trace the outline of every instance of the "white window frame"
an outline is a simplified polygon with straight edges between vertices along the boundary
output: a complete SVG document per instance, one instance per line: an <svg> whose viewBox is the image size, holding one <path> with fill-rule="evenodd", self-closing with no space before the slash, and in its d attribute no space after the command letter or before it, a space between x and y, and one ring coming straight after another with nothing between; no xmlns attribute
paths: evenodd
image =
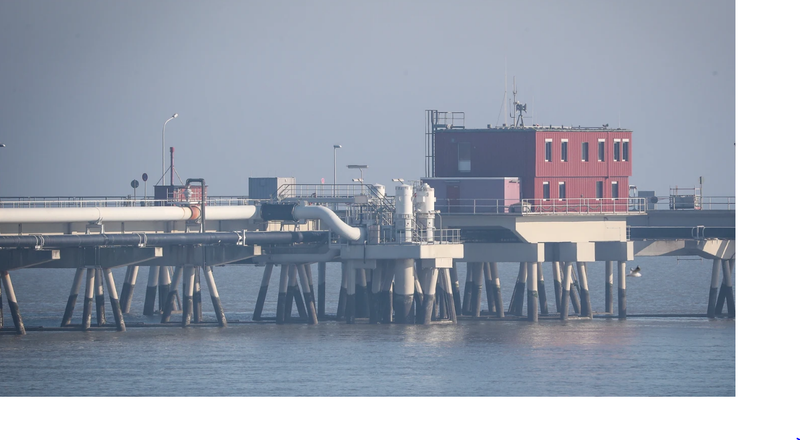
<svg viewBox="0 0 800 440"><path fill-rule="evenodd" d="M545 139L545 152L544 154L545 162L552 162L552 147L553 139ZM548 160L548 144L549 142L550 152L550 156Z"/></svg>
<svg viewBox="0 0 800 440"><path fill-rule="evenodd" d="M606 150L605 146L606 142L606 139L598 139L598 143L597 141L598 147L598 162L605 162L606 154ZM601 152L600 146L602 143L603 149L602 147L603 155L602 159L601 160L600 154L600 150Z"/></svg>
<svg viewBox="0 0 800 440"><path fill-rule="evenodd" d="M568 150L569 140L567 139L561 139L561 146L560 150L561 162L568 162Z"/></svg>
<svg viewBox="0 0 800 440"><path fill-rule="evenodd" d="M560 181L559 183L558 181L558 201L562 201L567 198L566 190L566 186L564 181ZM563 198L561 190L563 187L564 191Z"/></svg>

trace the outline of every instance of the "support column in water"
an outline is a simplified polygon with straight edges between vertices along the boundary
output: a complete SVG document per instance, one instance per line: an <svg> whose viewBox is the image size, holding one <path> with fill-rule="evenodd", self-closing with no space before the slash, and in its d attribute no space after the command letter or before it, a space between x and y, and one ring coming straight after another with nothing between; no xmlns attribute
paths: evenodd
<svg viewBox="0 0 800 440"><path fill-rule="evenodd" d="M76 302L81 284L81 281L86 271L86 268L77 268L75 274L65 310L60 327L65 327L70 324Z"/></svg>
<svg viewBox="0 0 800 440"><path fill-rule="evenodd" d="M399 323L413 323L412 309L414 298L414 259L399 259L395 261L395 280L394 301L395 321Z"/></svg>
<svg viewBox="0 0 800 440"><path fill-rule="evenodd" d="M348 281L347 286L347 293L345 305L345 313L346 323L351 324L355 324L356 310L356 296L357 270L353 261L349 259L346 264Z"/></svg>
<svg viewBox="0 0 800 440"><path fill-rule="evenodd" d="M169 322L173 309L172 305L179 294L184 270L183 266L177 266L176 268L169 287L167 295L163 298L162 311L162 317L161 322L165 323ZM167 277L169 278L167 266L162 266L159 276L160 278L167 271ZM161 284L158 289L161 290Z"/></svg>
<svg viewBox="0 0 800 440"><path fill-rule="evenodd" d="M582 316L592 318L593 316L589 287L588 282L588 277L587 270L585 262L579 262L578 265L579 272L578 277L580 281L581 296L582 302L581 306Z"/></svg>
<svg viewBox="0 0 800 440"><path fill-rule="evenodd" d="M380 320L380 303L381 289L383 282L382 274L384 263L382 260L376 261L376 266L372 272L371 293L370 291L369 324L377 324Z"/></svg>
<svg viewBox="0 0 800 440"><path fill-rule="evenodd" d="M501 285L497 262L491 262L493 263L488 263L491 268L492 279L494 287L493 286L495 300L496 312L498 318L502 318L505 316L503 298L502 300Z"/></svg>
<svg viewBox="0 0 800 440"><path fill-rule="evenodd" d="M202 322L202 311L201 288L201 284L200 280L201 276L199 267L194 267L194 276L193 303L193 322L198 323Z"/></svg>
<svg viewBox="0 0 800 440"><path fill-rule="evenodd" d="M526 291L527 267L527 263L520 261L518 273L507 313L510 314L519 316L522 314L523 304L525 299Z"/></svg>
<svg viewBox="0 0 800 440"><path fill-rule="evenodd" d="M169 309L170 314L173 310L172 304L171 300L167 306L167 302L171 292L172 282L168 266L161 266L159 269L159 274L158 278L159 282L158 289L159 302L158 311L163 313Z"/></svg>
<svg viewBox="0 0 800 440"><path fill-rule="evenodd" d="M346 262L341 262L341 281L337 311L336 319L340 320L344 319L345 315L347 297L348 275L347 265Z"/></svg>
<svg viewBox="0 0 800 440"><path fill-rule="evenodd" d="M480 317L481 309L481 299L483 287L483 283L484 263L474 263L473 274L473 294L471 308L473 318L474 317Z"/></svg>
<svg viewBox="0 0 800 440"><path fill-rule="evenodd" d="M369 294L367 291L367 282L366 269L362 268L357 268L355 274L356 274L355 299L355 313L357 318L369 318Z"/></svg>
<svg viewBox="0 0 800 440"><path fill-rule="evenodd" d="M563 296L561 265L559 261L553 261L552 264L553 281L554 287L554 293L556 305L557 313L561 313L562 309L561 301Z"/></svg>
<svg viewBox="0 0 800 440"><path fill-rule="evenodd" d="M707 310L707 318L715 318L715 310L717 301L717 297L719 290L719 277L721 265L721 259L717 258L713 259L711 283L709 291L708 303Z"/></svg>
<svg viewBox="0 0 800 440"><path fill-rule="evenodd" d="M317 304L319 319L324 321L326 318L325 314L326 312L325 306L326 298L326 262L317 262L318 268L318 293Z"/></svg>
<svg viewBox="0 0 800 440"><path fill-rule="evenodd" d="M159 285L160 271L160 266L150 266L149 269L148 279L145 297L143 315L147 316L151 316L154 314L156 297Z"/></svg>
<svg viewBox="0 0 800 440"><path fill-rule="evenodd" d="M283 324L286 319L286 308L288 284L288 274L289 264L281 264L279 284L278 299L276 309L276 322L279 324Z"/></svg>
<svg viewBox="0 0 800 440"><path fill-rule="evenodd" d="M452 265L452 268L448 270L451 281L451 291L453 298L455 313L453 316L454 323L456 319L456 316L462 314L461 303L461 299L459 282L456 262L454 261Z"/></svg>
<svg viewBox="0 0 800 440"><path fill-rule="evenodd" d="M307 322L310 324L316 324L318 323L316 307L308 276L308 270L306 269L306 265L299 265L298 268L299 282L300 288L304 297L304 301L306 308Z"/></svg>
<svg viewBox="0 0 800 440"><path fill-rule="evenodd" d="M545 286L544 275L541 262L535 262L536 268L538 275L538 280L536 280L538 287L537 291L539 296L540 311L542 315L549 315L548 308Z"/></svg>
<svg viewBox="0 0 800 440"><path fill-rule="evenodd" d="M613 261L605 261L605 313L613 313L614 308L613 305Z"/></svg>
<svg viewBox="0 0 800 440"><path fill-rule="evenodd" d="M491 264L487 262L483 264L484 283L487 301L488 312L489 314L496 313L496 297L495 286L493 280L491 268Z"/></svg>
<svg viewBox="0 0 800 440"><path fill-rule="evenodd" d="M447 269L442 269L442 275L444 278L445 294L447 298L448 311L449 317L454 324L458 323L457 322L457 315L456 306L457 304L454 293L452 280L450 276L451 270ZM455 261L452 266L455 267Z"/></svg>
<svg viewBox="0 0 800 440"><path fill-rule="evenodd" d="M213 276L212 267L206 265L203 269L208 289L211 297L212 305L214 309L218 324L221 327L225 327L227 323L221 303L217 287Z"/></svg>
<svg viewBox="0 0 800 440"><path fill-rule="evenodd" d="M95 268L89 267L86 271L85 294L84 299L82 321L82 329L85 331L91 327L91 316L93 297L95 289L94 287L95 281Z"/></svg>
<svg viewBox="0 0 800 440"><path fill-rule="evenodd" d="M287 302L287 319L291 316L292 304L291 298L293 298L298 311L298 315L301 320L307 320L308 316L302 294L299 287L298 276L300 270L304 270L302 265L295 264L290 266L289 271L289 284L287 294L288 301Z"/></svg>
<svg viewBox="0 0 800 440"><path fill-rule="evenodd" d="M432 315L434 311L434 305L436 290L438 279L438 270L434 267L423 269L423 279L424 283L423 292L422 324L426 325L430 325L432 320Z"/></svg>
<svg viewBox="0 0 800 440"><path fill-rule="evenodd" d="M126 267L126 272L120 296L120 305L123 313L128 313L130 310L130 305L132 298L133 290L138 272L139 266L134 265L130 265Z"/></svg>
<svg viewBox="0 0 800 440"><path fill-rule="evenodd" d="M126 331L124 320L121 307L111 269L107 268L103 268L102 270L106 286L108 291L113 314L117 331Z"/></svg>
<svg viewBox="0 0 800 440"><path fill-rule="evenodd" d="M275 265L272 263L267 263L264 269L257 299L252 319L255 321L261 320L264 305L272 272Z"/></svg>
<svg viewBox="0 0 800 440"><path fill-rule="evenodd" d="M537 286L539 277L537 271L538 268L536 263L528 262L526 265L526 278L525 276L527 295L527 313L528 321L534 322L538 322L538 297Z"/></svg>
<svg viewBox="0 0 800 440"><path fill-rule="evenodd" d="M573 267L573 263L564 263L565 267L568 266L572 268L570 280L571 283L569 291L569 294L573 309L576 315L581 315L581 303L578 280L577 273L577 269Z"/></svg>
<svg viewBox="0 0 800 440"><path fill-rule="evenodd" d="M562 321L567 320L569 312L569 304L570 300L569 298L571 289L572 279L572 264L565 264L564 268L562 289L561 302L561 312L560 317Z"/></svg>
<svg viewBox="0 0 800 440"><path fill-rule="evenodd" d="M735 303L733 295L733 282L731 266L731 260L724 260L722 264L723 272L723 285L727 306L728 318L735 318Z"/></svg>
<svg viewBox="0 0 800 440"><path fill-rule="evenodd" d="M626 290L626 261L619 261L618 264L618 309L619 309L618 314L619 319L622 320L626 319L627 315Z"/></svg>
<svg viewBox="0 0 800 440"><path fill-rule="evenodd" d="M182 326L187 327L190 325L194 308L193 303L193 299L195 287L195 267L191 266L186 266L183 269L183 303ZM179 279L177 273L175 279Z"/></svg>
<svg viewBox="0 0 800 440"><path fill-rule="evenodd" d="M99 266L96 270L95 282L95 286L96 320L98 326L102 326L106 324L105 313L105 298L103 284L103 279L102 270Z"/></svg>
<svg viewBox="0 0 800 440"><path fill-rule="evenodd" d="M474 279L473 270L474 266L473 263L466 262L466 270L464 291L463 300L463 305L461 309L461 315L467 315L472 313L472 295L474 288Z"/></svg>
<svg viewBox="0 0 800 440"><path fill-rule="evenodd" d="M393 285L395 265L393 260L385 260L381 285L381 300L380 315L383 323L391 323L393 314Z"/></svg>
<svg viewBox="0 0 800 440"><path fill-rule="evenodd" d="M22 318L19 309L12 282L8 271L2 271L0 274L0 278L2 278L2 284L7 296L7 300L16 332L20 335L25 335L26 333Z"/></svg>

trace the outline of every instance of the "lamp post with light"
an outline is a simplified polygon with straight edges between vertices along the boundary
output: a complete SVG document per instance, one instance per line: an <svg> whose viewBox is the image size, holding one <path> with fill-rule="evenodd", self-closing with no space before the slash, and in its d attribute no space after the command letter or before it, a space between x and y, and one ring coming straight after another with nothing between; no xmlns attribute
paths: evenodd
<svg viewBox="0 0 800 440"><path fill-rule="evenodd" d="M164 179L165 169L165 129L168 122L178 117L177 113L173 115L173 116L166 120L163 126L162 133L162 173L161 177L160 182Z"/></svg>
<svg viewBox="0 0 800 440"><path fill-rule="evenodd" d="M360 178L358 181L362 182L361 183L361 193L363 196L363 170L368 168L368 166L366 165L347 165L348 168L353 169L358 169L360 172ZM355 178L354 181L356 181Z"/></svg>

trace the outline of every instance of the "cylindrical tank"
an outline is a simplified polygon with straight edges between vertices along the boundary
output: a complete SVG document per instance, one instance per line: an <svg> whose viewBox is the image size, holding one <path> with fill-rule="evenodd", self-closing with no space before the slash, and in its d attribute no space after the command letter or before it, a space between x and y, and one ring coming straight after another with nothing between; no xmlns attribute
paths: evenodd
<svg viewBox="0 0 800 440"><path fill-rule="evenodd" d="M423 236L426 242L434 242L434 236L435 204L434 189L424 182L417 190L415 194L415 210L419 220L424 226Z"/></svg>
<svg viewBox="0 0 800 440"><path fill-rule="evenodd" d="M384 198L385 196L385 186L381 184L374 184L372 185L375 190L375 191L380 198Z"/></svg>
<svg viewBox="0 0 800 440"><path fill-rule="evenodd" d="M396 211L395 216L396 242L413 242L414 218L414 212L412 200L412 187L408 185L400 185L395 187L395 205Z"/></svg>

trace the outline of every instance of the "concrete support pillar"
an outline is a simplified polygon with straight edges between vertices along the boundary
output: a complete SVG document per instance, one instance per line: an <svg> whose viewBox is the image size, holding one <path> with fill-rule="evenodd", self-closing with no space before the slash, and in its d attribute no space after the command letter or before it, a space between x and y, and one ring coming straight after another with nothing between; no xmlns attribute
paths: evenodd
<svg viewBox="0 0 800 440"><path fill-rule="evenodd" d="M456 316L462 313L460 288L457 269L457 265L454 260L452 267L448 270L451 283L451 292L453 297L455 312L453 316L454 323L456 318Z"/></svg>
<svg viewBox="0 0 800 440"><path fill-rule="evenodd" d="M341 262L341 281L337 311L336 319L339 320L344 319L345 313L347 296L348 276L348 272L346 262Z"/></svg>
<svg viewBox="0 0 800 440"><path fill-rule="evenodd" d="M721 265L721 259L715 258L713 261L712 270L711 285L710 285L707 310L707 318L715 318L715 310L717 301L717 297L719 290L719 277Z"/></svg>
<svg viewBox="0 0 800 440"><path fill-rule="evenodd" d="M541 262L535 262L536 268L538 275L538 281L536 281L538 285L537 291L539 296L540 312L543 315L549 315L545 286L544 275Z"/></svg>
<svg viewBox="0 0 800 440"><path fill-rule="evenodd" d="M474 289L474 277L473 273L474 263L469 263L469 261L466 265L466 270L464 290L463 301L461 311L461 315L467 315L472 313L472 297Z"/></svg>
<svg viewBox="0 0 800 440"><path fill-rule="evenodd" d="M573 309L576 315L581 315L581 304L579 288L578 280L577 275L577 269L573 267L571 274L571 283L569 291L569 294ZM565 267L568 266L572 267L574 265L571 263L565 263Z"/></svg>
<svg viewBox="0 0 800 440"><path fill-rule="evenodd" d="M454 294L453 286L454 284L452 280L450 275L452 270L448 269L442 269L441 274L444 278L444 282L445 294L447 298L447 302L449 319L455 324L457 323L457 316L456 305L458 304ZM455 267L455 262L452 266ZM457 282L455 284L457 287Z"/></svg>
<svg viewBox="0 0 800 440"><path fill-rule="evenodd" d="M302 265L302 268L305 269L308 285L309 290L308 292L314 303L315 316L316 316L315 320L319 320L318 313L318 309L315 292L313 273L310 262Z"/></svg>
<svg viewBox="0 0 800 440"><path fill-rule="evenodd" d="M104 268L102 270L111 305L117 331L125 331L126 329L119 299L112 272L110 268Z"/></svg>
<svg viewBox="0 0 800 440"><path fill-rule="evenodd" d="M77 300L79 289L81 285L81 281L86 271L86 268L77 268L73 280L64 314L61 323L61 327L65 327L70 324L74 309Z"/></svg>
<svg viewBox="0 0 800 440"><path fill-rule="evenodd" d="M392 287L394 278L395 264L393 260L383 260L384 268L382 278L381 287L380 316L383 322L388 323L392 323L393 307L393 289Z"/></svg>
<svg viewBox="0 0 800 440"><path fill-rule="evenodd" d="M324 321L326 311L325 307L326 295L326 263L324 262L317 263L318 267L318 282L317 303L319 319Z"/></svg>
<svg viewBox="0 0 800 440"><path fill-rule="evenodd" d="M397 259L395 263L394 305L395 317L395 321L399 323L413 323L413 319L412 310L414 298L414 259Z"/></svg>
<svg viewBox="0 0 800 440"><path fill-rule="evenodd" d="M182 326L187 327L190 325L194 308L193 304L195 285L195 267L191 266L186 266L183 269L183 303ZM176 273L175 277L176 281L180 279Z"/></svg>
<svg viewBox="0 0 800 440"><path fill-rule="evenodd" d="M306 308L307 322L310 324L317 324L318 322L316 307L310 282L309 281L307 265L303 264L304 265L298 265L299 285L303 295Z"/></svg>
<svg viewBox="0 0 800 440"><path fill-rule="evenodd" d="M286 312L287 319L291 317L292 303L292 297L298 310L298 315L301 320L307 320L308 316L304 302L303 296L299 288L298 277L300 270L303 270L302 265L292 264L289 269L289 282L287 296L288 299L287 304L287 314Z"/></svg>
<svg viewBox="0 0 800 440"><path fill-rule="evenodd" d="M588 276L586 264L585 262L579 262L578 265L579 272L578 277L580 282L581 300L581 316L592 318L593 315L588 282Z"/></svg>
<svg viewBox="0 0 800 440"><path fill-rule="evenodd" d="M120 305L123 313L129 313L136 282L138 277L139 266L135 265L129 265L127 268L122 290L120 297Z"/></svg>
<svg viewBox="0 0 800 440"><path fill-rule="evenodd" d="M161 323L168 323L174 308L171 306L175 303L175 299L179 294L184 270L183 266L177 266L168 289L167 295L163 298L162 311L162 316ZM169 280L168 268L163 265L159 274L159 278L166 273ZM161 289L161 284L158 288Z"/></svg>
<svg viewBox="0 0 800 440"><path fill-rule="evenodd" d="M526 293L527 267L527 263L521 262L519 265L518 275L517 277L508 309L508 314L521 316L522 314L523 305Z"/></svg>
<svg viewBox="0 0 800 440"><path fill-rule="evenodd" d="M414 317L414 322L418 324L422 324L424 319L423 316L424 307L423 302L423 293L422 284L420 278L422 276L421 265L421 260L415 261L414 280L414 305L412 313Z"/></svg>
<svg viewBox="0 0 800 440"><path fill-rule="evenodd" d="M150 266L149 269L148 279L145 297L143 315L150 316L154 314L156 297L159 285L160 270L160 266Z"/></svg>
<svg viewBox="0 0 800 440"><path fill-rule="evenodd" d="M618 310L619 308L618 315L619 319L622 320L626 319L627 315L626 292L626 261L618 261Z"/></svg>
<svg viewBox="0 0 800 440"><path fill-rule="evenodd" d="M505 316L504 307L504 303L502 298L501 285L497 261L491 263L487 263L491 269L491 276L492 278L496 312L498 318L502 318Z"/></svg>
<svg viewBox="0 0 800 440"><path fill-rule="evenodd" d="M431 323L434 310L434 305L436 289L438 278L438 271L434 268L425 268L423 271L423 280L424 284L423 289L423 306L421 311L422 313L422 324L427 325Z"/></svg>
<svg viewBox="0 0 800 440"><path fill-rule="evenodd" d="M3 303L2 294L3 290L2 285L2 281L0 281L0 329L2 329L4 324L3 319Z"/></svg>
<svg viewBox="0 0 800 440"><path fill-rule="evenodd" d="M95 289L94 287L95 281L95 268L87 268L86 273L85 292L83 308L82 323L82 329L85 331L91 327L91 316L93 297Z"/></svg>
<svg viewBox="0 0 800 440"><path fill-rule="evenodd" d="M206 265L203 269L207 286L209 291L212 303L219 327L224 327L228 324L222 307L218 291L213 274L212 267Z"/></svg>
<svg viewBox="0 0 800 440"><path fill-rule="evenodd" d="M158 311L164 313L168 308L170 312L174 311L172 305L171 301L167 307L166 303L169 296L170 297L172 282L168 266L161 266L159 269L159 283L158 287L159 305Z"/></svg>
<svg viewBox="0 0 800 440"><path fill-rule="evenodd" d="M495 285L493 281L491 266L491 263L485 262L483 265L483 270L488 312L489 314L496 313L496 298Z"/></svg>
<svg viewBox="0 0 800 440"><path fill-rule="evenodd" d="M530 262L526 264L526 277L527 305L528 305L527 309L528 321L534 322L538 322L538 297L537 286L539 277L538 276L538 268L536 263Z"/></svg>
<svg viewBox="0 0 800 440"><path fill-rule="evenodd" d="M481 309L481 299L483 287L483 283L484 263L474 263L473 272L473 292L471 308L472 317L480 317Z"/></svg>
<svg viewBox="0 0 800 440"><path fill-rule="evenodd" d="M2 271L0 274L2 281L3 289L5 290L9 307L9 313L11 313L12 318L16 332L20 335L25 335L26 333L22 318L19 309L12 282L8 271Z"/></svg>
<svg viewBox="0 0 800 440"><path fill-rule="evenodd" d="M276 322L279 324L283 324L286 319L286 308L288 284L289 275L288 274L289 264L281 264L280 278L279 283L278 299L276 309Z"/></svg>
<svg viewBox="0 0 800 440"><path fill-rule="evenodd" d="M257 321L261 320L263 311L263 307L265 302L269 284L273 270L275 265L271 263L267 263L264 269L260 286L254 311L253 316L253 320Z"/></svg>
<svg viewBox="0 0 800 440"><path fill-rule="evenodd" d="M346 264L348 281L345 314L346 322L349 324L354 324L356 316L356 289L358 273L353 261L349 260Z"/></svg>
<svg viewBox="0 0 800 440"><path fill-rule="evenodd" d="M563 296L561 266L560 262L554 261L552 264L552 268L554 288L554 293L556 305L557 313L561 313L562 309L561 300Z"/></svg>
<svg viewBox="0 0 800 440"><path fill-rule="evenodd" d="M731 266L731 260L724 260L722 265L723 271L723 287L727 304L727 310L729 318L735 318L735 303L733 293L733 280Z"/></svg>
<svg viewBox="0 0 800 440"><path fill-rule="evenodd" d="M605 264L605 313L613 313L614 308L613 303L613 261L606 261Z"/></svg>
<svg viewBox="0 0 800 440"><path fill-rule="evenodd" d="M571 286L572 282L572 265L567 263L564 267L562 290L561 301L561 312L560 316L561 320L567 320L568 316Z"/></svg>
<svg viewBox="0 0 800 440"><path fill-rule="evenodd" d="M201 288L201 284L200 280L201 276L199 267L194 267L194 278L193 301L193 322L198 323L202 322L202 311Z"/></svg>
<svg viewBox="0 0 800 440"><path fill-rule="evenodd" d="M358 268L356 271L356 290L355 294L356 308L356 318L369 318L369 294L367 288L367 282L366 269L362 268Z"/></svg>
<svg viewBox="0 0 800 440"><path fill-rule="evenodd" d="M96 270L95 283L95 292L96 318L97 326L101 326L106 324L105 313L105 297L104 293L103 282L102 269L98 267Z"/></svg>
<svg viewBox="0 0 800 440"><path fill-rule="evenodd" d="M370 305L369 324L377 324L381 319L380 315L381 291L383 280L384 261L377 261L375 269L372 270L372 278L370 295Z"/></svg>

